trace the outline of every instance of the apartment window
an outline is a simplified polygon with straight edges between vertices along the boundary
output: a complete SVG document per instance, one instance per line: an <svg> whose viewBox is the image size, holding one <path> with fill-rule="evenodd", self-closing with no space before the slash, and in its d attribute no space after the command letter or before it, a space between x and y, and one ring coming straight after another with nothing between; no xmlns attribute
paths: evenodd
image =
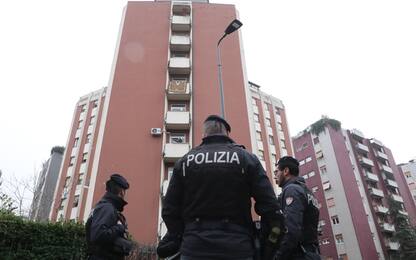
<svg viewBox="0 0 416 260"><path fill-rule="evenodd" d="M274 145L274 139L272 135L269 135L269 143L272 145Z"/></svg>
<svg viewBox="0 0 416 260"><path fill-rule="evenodd" d="M305 164L305 160L301 160L300 162L299 160L299 165L301 166Z"/></svg>
<svg viewBox="0 0 416 260"><path fill-rule="evenodd" d="M321 166L320 169L321 174L323 174L327 173L327 169L325 165L323 166Z"/></svg>
<svg viewBox="0 0 416 260"><path fill-rule="evenodd" d="M272 154L272 163L274 166L277 162L277 158L276 154Z"/></svg>
<svg viewBox="0 0 416 260"><path fill-rule="evenodd" d="M168 167L168 180L170 180L173 174L174 167Z"/></svg>
<svg viewBox="0 0 416 260"><path fill-rule="evenodd" d="M305 161L306 163L312 161L312 158L310 156L306 158Z"/></svg>
<svg viewBox="0 0 416 260"><path fill-rule="evenodd" d="M271 127L271 120L267 118L266 119L266 125L269 127Z"/></svg>
<svg viewBox="0 0 416 260"><path fill-rule="evenodd" d="M343 244L344 242L342 234L337 234L336 236L335 234L335 239L337 244Z"/></svg>
<svg viewBox="0 0 416 260"><path fill-rule="evenodd" d="M285 142L282 140L280 140L280 146L283 148L281 149L285 149Z"/></svg>
<svg viewBox="0 0 416 260"><path fill-rule="evenodd" d="M88 153L83 153L82 162L85 163L87 161L88 157Z"/></svg>
<svg viewBox="0 0 416 260"><path fill-rule="evenodd" d="M326 245L330 243L329 239L327 238L325 238L321 240L321 244L324 245Z"/></svg>
<svg viewBox="0 0 416 260"><path fill-rule="evenodd" d="M314 175L315 177L315 173L316 172L312 171L308 173L309 178L313 177Z"/></svg>
<svg viewBox="0 0 416 260"><path fill-rule="evenodd" d="M186 104L171 104L170 111L177 112L185 112L186 110Z"/></svg>
<svg viewBox="0 0 416 260"><path fill-rule="evenodd" d="M255 122L259 122L259 116L256 114L254 114L254 118Z"/></svg>
<svg viewBox="0 0 416 260"><path fill-rule="evenodd" d="M186 134L184 133L171 133L170 136L170 143L177 144L181 144L186 143Z"/></svg>
<svg viewBox="0 0 416 260"><path fill-rule="evenodd" d="M69 166L73 166L75 162L75 158L76 157L72 156L70 158Z"/></svg>
<svg viewBox="0 0 416 260"><path fill-rule="evenodd" d="M87 111L86 110L86 105L82 105L81 108L81 112Z"/></svg>
<svg viewBox="0 0 416 260"><path fill-rule="evenodd" d="M280 115L280 109L277 107L275 107L275 108L276 113L275 111L276 115Z"/></svg>
<svg viewBox="0 0 416 260"><path fill-rule="evenodd" d="M315 193L320 189L316 186L315 186L314 187L313 186L311 190L314 194Z"/></svg>
<svg viewBox="0 0 416 260"><path fill-rule="evenodd" d="M306 181L309 177L308 174L304 174L306 175L303 175L303 177Z"/></svg>
<svg viewBox="0 0 416 260"><path fill-rule="evenodd" d="M98 106L98 100L95 100L93 104L93 108L99 107Z"/></svg>
<svg viewBox="0 0 416 260"><path fill-rule="evenodd" d="M318 144L319 142L319 137L315 137L313 140L314 145L315 144Z"/></svg>
<svg viewBox="0 0 416 260"><path fill-rule="evenodd" d="M258 141L262 141L261 132L257 131L256 132L256 138Z"/></svg>
<svg viewBox="0 0 416 260"><path fill-rule="evenodd" d="M86 143L90 143L91 141L92 134L87 134L86 139Z"/></svg>
<svg viewBox="0 0 416 260"><path fill-rule="evenodd" d="M75 207L73 208L78 207L79 201L79 195L75 195L77 196L74 196L73 207Z"/></svg>
<svg viewBox="0 0 416 260"><path fill-rule="evenodd" d="M330 207L334 207L335 206L335 202L334 198L329 198L328 200L327 198L327 203L328 209Z"/></svg>
<svg viewBox="0 0 416 260"><path fill-rule="evenodd" d="M325 190L329 190L331 187L330 183L331 182L327 181L323 183L323 189Z"/></svg>
<svg viewBox="0 0 416 260"><path fill-rule="evenodd" d="M407 171L409 172L405 172L404 174L406 178L408 178L412 177L411 172Z"/></svg>
<svg viewBox="0 0 416 260"><path fill-rule="evenodd" d="M264 152L262 150L258 150L259 159L264 161Z"/></svg>
<svg viewBox="0 0 416 260"><path fill-rule="evenodd" d="M257 106L257 103L255 98L252 98L252 104L253 106Z"/></svg>
<svg viewBox="0 0 416 260"><path fill-rule="evenodd" d="M321 227L326 225L326 224L325 220L321 220L318 222L318 226Z"/></svg>
<svg viewBox="0 0 416 260"><path fill-rule="evenodd" d="M60 204L59 210L63 210L66 199L67 198L62 198Z"/></svg>
<svg viewBox="0 0 416 260"><path fill-rule="evenodd" d="M93 125L95 123L96 119L95 115L93 115L92 117L91 115L90 124L91 125Z"/></svg>
<svg viewBox="0 0 416 260"><path fill-rule="evenodd" d="M279 122L277 124L277 128L278 130L282 130L283 129L282 124L283 123Z"/></svg>
<svg viewBox="0 0 416 260"><path fill-rule="evenodd" d="M69 185L71 177L69 176L67 176L65 180L64 188L67 188Z"/></svg>
<svg viewBox="0 0 416 260"><path fill-rule="evenodd" d="M79 138L75 138L74 144L74 148L77 147L79 142Z"/></svg>
<svg viewBox="0 0 416 260"><path fill-rule="evenodd" d="M332 216L331 219L333 224L336 225L340 223L339 220L338 216L336 215L334 216Z"/></svg>
<svg viewBox="0 0 416 260"><path fill-rule="evenodd" d="M84 174L82 173L80 173L78 178L77 185L81 185L84 177Z"/></svg>
<svg viewBox="0 0 416 260"><path fill-rule="evenodd" d="M83 121L84 120L79 120L78 130L79 129L81 129Z"/></svg>
<svg viewBox="0 0 416 260"><path fill-rule="evenodd" d="M189 57L189 53L187 52L171 52L171 57L182 57L187 58Z"/></svg>

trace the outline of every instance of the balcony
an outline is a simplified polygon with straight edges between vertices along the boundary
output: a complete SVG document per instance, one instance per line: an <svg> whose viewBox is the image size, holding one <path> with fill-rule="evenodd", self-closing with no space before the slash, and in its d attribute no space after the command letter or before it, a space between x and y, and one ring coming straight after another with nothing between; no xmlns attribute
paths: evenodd
<svg viewBox="0 0 416 260"><path fill-rule="evenodd" d="M408 213L407 212L403 210L399 210L398 212L400 212L398 213L404 216L408 216Z"/></svg>
<svg viewBox="0 0 416 260"><path fill-rule="evenodd" d="M384 145L378 140L373 138L370 140L371 144L375 145L379 147L383 147Z"/></svg>
<svg viewBox="0 0 416 260"><path fill-rule="evenodd" d="M369 148L365 145L360 143L358 143L357 142L356 147L359 152L367 153L369 152Z"/></svg>
<svg viewBox="0 0 416 260"><path fill-rule="evenodd" d="M362 165L365 166L370 167L374 167L374 165L373 161L365 157L361 157L359 160Z"/></svg>
<svg viewBox="0 0 416 260"><path fill-rule="evenodd" d="M375 153L377 157L377 158L381 159L388 160L388 156L384 153L379 151L376 151Z"/></svg>
<svg viewBox="0 0 416 260"><path fill-rule="evenodd" d="M381 166L381 170L388 173L393 174L393 171L391 167L390 169L390 167L383 164Z"/></svg>
<svg viewBox="0 0 416 260"><path fill-rule="evenodd" d="M171 80L168 85L167 92L167 96L168 100L173 100L171 101L180 100L190 100L191 95L190 94L190 83L185 80Z"/></svg>
<svg viewBox="0 0 416 260"><path fill-rule="evenodd" d="M188 57L171 57L169 63L169 72L172 74L189 74L191 69L190 60Z"/></svg>
<svg viewBox="0 0 416 260"><path fill-rule="evenodd" d="M191 10L191 4L190 2L176 1L172 1L172 10L173 14L178 15L189 15Z"/></svg>
<svg viewBox="0 0 416 260"><path fill-rule="evenodd" d="M367 181L374 182L378 182L379 180L378 176L377 175L366 171L365 174Z"/></svg>
<svg viewBox="0 0 416 260"><path fill-rule="evenodd" d="M174 162L179 159L184 155L189 152L190 148L190 145L188 144L181 144L167 143L165 145L163 154L165 163L166 162Z"/></svg>
<svg viewBox="0 0 416 260"><path fill-rule="evenodd" d="M173 32L189 32L191 28L191 20L190 16L182 16L174 15L172 16L171 27Z"/></svg>
<svg viewBox="0 0 416 260"><path fill-rule="evenodd" d="M403 199L400 195L392 194L391 196L393 200L395 200L397 202L403 203Z"/></svg>
<svg viewBox="0 0 416 260"><path fill-rule="evenodd" d="M356 129L352 129L351 132L352 135L356 137L359 137L360 139L364 139L365 137L362 132Z"/></svg>
<svg viewBox="0 0 416 260"><path fill-rule="evenodd" d="M398 188L398 186L397 182L393 181L394 180L387 179L386 181L386 185L394 188Z"/></svg>
<svg viewBox="0 0 416 260"><path fill-rule="evenodd" d="M399 250L400 246L401 245L397 242L395 242L387 240L386 242L386 246L388 250L392 250L395 251Z"/></svg>
<svg viewBox="0 0 416 260"><path fill-rule="evenodd" d="M378 205L374 206L374 209L376 213L385 214L387 214L389 210L389 209L385 207L382 205Z"/></svg>
<svg viewBox="0 0 416 260"><path fill-rule="evenodd" d="M383 223L379 226L381 226L382 231L387 232L395 232L395 228L394 225L387 223Z"/></svg>
<svg viewBox="0 0 416 260"><path fill-rule="evenodd" d="M369 188L370 194L375 197L379 197L383 198L384 196L384 194L382 190L375 188Z"/></svg>
<svg viewBox="0 0 416 260"><path fill-rule="evenodd" d="M185 130L190 128L190 113L188 112L184 112L168 111L165 118L166 128L169 130Z"/></svg>
<svg viewBox="0 0 416 260"><path fill-rule="evenodd" d="M170 49L173 51L183 51L181 52L189 51L191 46L190 36L178 35L173 35L171 36L170 45Z"/></svg>

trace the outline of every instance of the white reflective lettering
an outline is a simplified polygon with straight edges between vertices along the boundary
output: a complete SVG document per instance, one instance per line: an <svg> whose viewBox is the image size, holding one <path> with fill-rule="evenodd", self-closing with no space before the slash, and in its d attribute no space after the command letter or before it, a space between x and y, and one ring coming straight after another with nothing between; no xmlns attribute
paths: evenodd
<svg viewBox="0 0 416 260"><path fill-rule="evenodd" d="M230 162L230 163L234 163L232 162L236 161L238 165L239 163L240 165L239 158L236 152L235 151L232 155Z"/></svg>
<svg viewBox="0 0 416 260"><path fill-rule="evenodd" d="M199 153L195 155L195 162L196 164L200 164L204 161L204 157L205 157L203 153ZM199 158L201 159L198 159Z"/></svg>
<svg viewBox="0 0 416 260"><path fill-rule="evenodd" d="M189 168L189 163L193 160L195 156L193 154L189 154L187 158L187 165Z"/></svg>
<svg viewBox="0 0 416 260"><path fill-rule="evenodd" d="M219 156L217 160L218 163L225 163L226 161L222 158L225 156L225 152L221 151L217 153L219 153Z"/></svg>

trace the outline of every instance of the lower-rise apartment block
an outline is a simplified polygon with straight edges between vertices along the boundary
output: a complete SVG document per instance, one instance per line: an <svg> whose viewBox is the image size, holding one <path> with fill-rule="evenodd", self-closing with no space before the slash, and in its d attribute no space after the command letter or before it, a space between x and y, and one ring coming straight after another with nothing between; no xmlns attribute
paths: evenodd
<svg viewBox="0 0 416 260"><path fill-rule="evenodd" d="M411 217L407 210L414 210L407 207L408 199L401 194L405 192L398 167L395 162L391 151L376 139L368 139L358 130L346 130L341 128L340 122L327 118L322 118L295 137L293 143L296 157L300 162L300 173L306 180L308 186L315 194L320 203L320 225L322 232L320 239L321 252L325 259L388 259L398 251L400 245L394 238L395 226L389 212L391 200L397 202L401 209L398 213Z"/></svg>

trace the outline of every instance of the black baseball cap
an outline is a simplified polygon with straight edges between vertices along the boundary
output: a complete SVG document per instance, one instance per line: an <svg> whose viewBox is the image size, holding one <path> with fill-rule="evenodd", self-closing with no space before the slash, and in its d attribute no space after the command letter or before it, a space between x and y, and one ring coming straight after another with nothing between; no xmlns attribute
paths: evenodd
<svg viewBox="0 0 416 260"><path fill-rule="evenodd" d="M127 189L129 188L129 184L125 178L119 174L115 173L117 174L112 174L110 177L110 181L112 181L118 185L122 188L126 190Z"/></svg>
<svg viewBox="0 0 416 260"><path fill-rule="evenodd" d="M208 116L204 122L211 121L216 121L222 123L225 127L227 131L227 132L231 132L231 128L227 121L220 116L216 115L212 115Z"/></svg>

